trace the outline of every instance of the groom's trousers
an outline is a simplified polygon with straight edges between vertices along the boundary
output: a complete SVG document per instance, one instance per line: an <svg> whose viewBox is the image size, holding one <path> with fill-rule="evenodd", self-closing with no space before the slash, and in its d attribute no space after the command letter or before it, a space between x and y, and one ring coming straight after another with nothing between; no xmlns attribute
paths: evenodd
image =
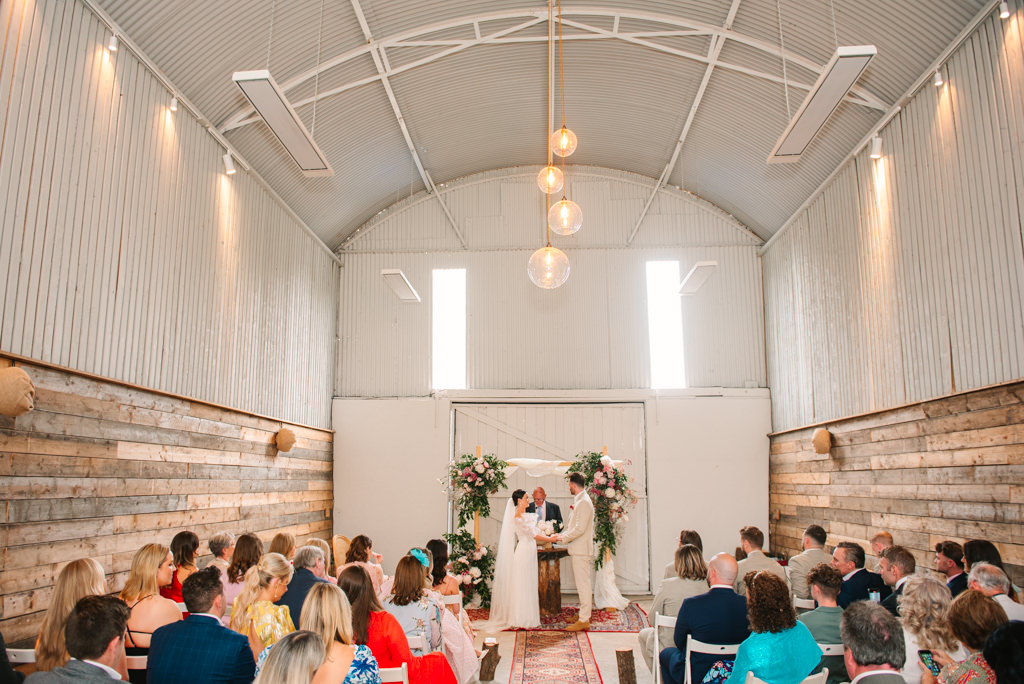
<svg viewBox="0 0 1024 684"><path fill-rule="evenodd" d="M571 557L574 578L579 595L580 602L579 621L584 622L590 622L593 606L593 590L592 577L594 560L594 556L584 556L572 555Z"/></svg>

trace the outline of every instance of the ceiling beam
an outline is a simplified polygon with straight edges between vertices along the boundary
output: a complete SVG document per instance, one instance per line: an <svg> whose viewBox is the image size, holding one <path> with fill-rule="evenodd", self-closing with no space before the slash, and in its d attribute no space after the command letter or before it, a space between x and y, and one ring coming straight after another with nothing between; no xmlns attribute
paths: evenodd
<svg viewBox="0 0 1024 684"><path fill-rule="evenodd" d="M359 0L350 0L358 21L366 39L371 46L371 54L381 82L384 88L410 153L428 193L435 197L464 249L468 247L465 238L454 217L439 193L429 173L423 164L411 136L391 85L388 74L387 57L382 45L374 43L373 39L360 4Z"/></svg>
<svg viewBox="0 0 1024 684"><path fill-rule="evenodd" d="M707 59L708 64L682 130L669 161L663 170L638 218L636 223L626 242L627 246L631 244L638 232L655 198L662 187L667 184L669 178L675 167L691 126L702 100L719 55L725 41L724 34L718 34L712 38ZM733 0L730 9L723 26L723 31L728 31L732 25L742 0Z"/></svg>

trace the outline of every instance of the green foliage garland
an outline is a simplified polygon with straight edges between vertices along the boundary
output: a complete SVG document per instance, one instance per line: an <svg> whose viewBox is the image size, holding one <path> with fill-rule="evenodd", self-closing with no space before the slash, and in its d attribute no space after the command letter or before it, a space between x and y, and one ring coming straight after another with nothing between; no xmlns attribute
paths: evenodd
<svg viewBox="0 0 1024 684"><path fill-rule="evenodd" d="M492 454L488 454L477 457L471 454L465 454L449 467L450 486L458 518L458 528L472 520L475 511L479 511L482 518L490 515L490 505L487 495L493 495L506 486L506 476L505 469L509 465Z"/></svg>
<svg viewBox="0 0 1024 684"><path fill-rule="evenodd" d="M578 472L583 475L587 487L587 491L594 505L595 516L594 527L594 539L597 546L597 555L595 559L595 568L600 568L604 562L606 550L614 556L622 524L628 521L627 509L636 504L637 498L628 485L629 479L623 470L602 462L602 454L594 452L580 452L569 469L569 473Z"/></svg>
<svg viewBox="0 0 1024 684"><path fill-rule="evenodd" d="M450 545L450 571L460 583L464 598L464 603L468 603L476 593L480 595L482 607L489 607L491 598L490 584L493 578L495 558L490 548L477 544L470 532L463 530L443 535L445 539Z"/></svg>

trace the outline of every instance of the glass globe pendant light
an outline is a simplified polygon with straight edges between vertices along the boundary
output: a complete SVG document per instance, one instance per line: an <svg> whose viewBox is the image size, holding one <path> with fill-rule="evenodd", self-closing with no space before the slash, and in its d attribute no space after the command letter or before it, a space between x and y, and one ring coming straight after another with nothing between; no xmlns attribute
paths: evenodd
<svg viewBox="0 0 1024 684"><path fill-rule="evenodd" d="M569 129L563 125L561 129L553 132L549 138L549 146L552 152L562 157L567 157L573 154L577 147L578 141L576 135Z"/></svg>
<svg viewBox="0 0 1024 684"><path fill-rule="evenodd" d="M563 195L562 199L551 206L548 212L548 225L553 232L565 236L571 235L578 231L583 223L582 210L578 204L568 199Z"/></svg>
<svg viewBox="0 0 1024 684"><path fill-rule="evenodd" d="M537 286L543 289L555 289L565 283L570 273L570 265L567 255L559 249L552 246L549 242L546 246L535 251L529 259L527 270L531 281Z"/></svg>
<svg viewBox="0 0 1024 684"><path fill-rule="evenodd" d="M561 191L563 187L564 177L563 171L553 165L549 164L538 173L537 180L538 186L542 192L549 194L553 194Z"/></svg>

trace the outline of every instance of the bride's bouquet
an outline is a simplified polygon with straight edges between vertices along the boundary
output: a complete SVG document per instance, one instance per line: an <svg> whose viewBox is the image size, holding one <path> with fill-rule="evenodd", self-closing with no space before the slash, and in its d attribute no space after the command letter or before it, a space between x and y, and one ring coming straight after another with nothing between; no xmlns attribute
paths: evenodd
<svg viewBox="0 0 1024 684"><path fill-rule="evenodd" d="M545 536L551 536L555 534L555 522L551 520L546 520L544 521L539 521L537 525L539 533ZM552 542L545 542L542 548L552 548Z"/></svg>

